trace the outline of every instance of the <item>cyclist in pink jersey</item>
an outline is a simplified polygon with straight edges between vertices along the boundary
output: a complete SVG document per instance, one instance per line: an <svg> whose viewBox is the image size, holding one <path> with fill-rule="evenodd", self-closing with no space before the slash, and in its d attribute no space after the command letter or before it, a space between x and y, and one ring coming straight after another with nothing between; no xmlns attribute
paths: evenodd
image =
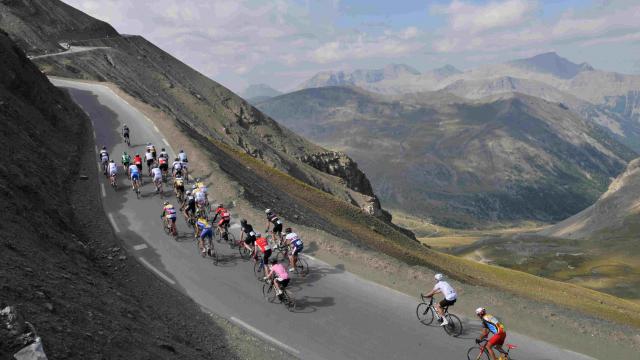
<svg viewBox="0 0 640 360"><path fill-rule="evenodd" d="M278 263L277 259L272 259L270 262L269 269L267 275L264 279L274 278L274 284L276 288L276 293L281 301L282 299L282 293L288 284L290 279L287 269L283 265Z"/></svg>

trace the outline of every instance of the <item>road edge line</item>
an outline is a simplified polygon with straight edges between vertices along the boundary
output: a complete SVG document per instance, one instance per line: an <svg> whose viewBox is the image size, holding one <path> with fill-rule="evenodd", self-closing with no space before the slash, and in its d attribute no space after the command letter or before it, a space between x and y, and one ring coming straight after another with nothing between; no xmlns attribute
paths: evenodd
<svg viewBox="0 0 640 360"><path fill-rule="evenodd" d="M258 329L235 317L231 316L230 321L240 326L266 340L282 348L288 352L298 356L300 355L300 351L292 347L287 345L267 334Z"/></svg>
<svg viewBox="0 0 640 360"><path fill-rule="evenodd" d="M138 257L138 260L149 269L153 271L155 273L161 278L173 286L177 283L171 279L166 275L152 265L145 259L142 257Z"/></svg>
<svg viewBox="0 0 640 360"><path fill-rule="evenodd" d="M108 217L115 232L118 233L120 232L120 230L117 225L114 218L112 213L108 213L107 216Z"/></svg>

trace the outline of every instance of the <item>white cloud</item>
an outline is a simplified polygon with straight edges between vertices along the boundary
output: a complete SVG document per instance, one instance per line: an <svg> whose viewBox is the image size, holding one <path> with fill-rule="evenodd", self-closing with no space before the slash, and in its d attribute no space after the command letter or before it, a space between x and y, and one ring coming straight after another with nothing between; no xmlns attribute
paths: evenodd
<svg viewBox="0 0 640 360"><path fill-rule="evenodd" d="M502 28L520 24L527 19L527 18L537 6L535 1L518 0L495 1L482 5L476 5L458 0L454 0L447 7L435 6L433 9L435 13L445 14L449 16L450 27L455 31L464 31L472 34L494 29Z"/></svg>
<svg viewBox="0 0 640 360"><path fill-rule="evenodd" d="M325 43L308 53L309 60L322 64L327 63L350 59L355 59L374 58L378 57L383 58L393 58L403 56L416 51L425 46L418 42L409 42L394 36L385 35L371 38L364 34L360 34L355 37L347 37L337 40Z"/></svg>

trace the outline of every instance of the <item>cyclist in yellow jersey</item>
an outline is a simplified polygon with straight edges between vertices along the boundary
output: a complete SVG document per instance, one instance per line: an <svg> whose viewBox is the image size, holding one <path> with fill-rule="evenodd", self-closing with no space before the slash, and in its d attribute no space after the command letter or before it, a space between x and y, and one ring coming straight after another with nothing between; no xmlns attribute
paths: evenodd
<svg viewBox="0 0 640 360"><path fill-rule="evenodd" d="M208 221L204 217L199 217L196 222L196 226L197 232L196 237L199 237L198 244L201 251L204 257L206 250L204 242L205 237L211 241L213 236L212 228Z"/></svg>
<svg viewBox="0 0 640 360"><path fill-rule="evenodd" d="M504 325L493 315L486 313L486 309L481 307L476 310L476 315L481 319L483 327L481 338L475 339L478 344L484 339L488 337L489 333L493 334L489 340L487 341L486 348L490 356L491 360L495 360L497 359L492 347L495 347L502 352L502 345L504 344L506 337L506 331Z"/></svg>

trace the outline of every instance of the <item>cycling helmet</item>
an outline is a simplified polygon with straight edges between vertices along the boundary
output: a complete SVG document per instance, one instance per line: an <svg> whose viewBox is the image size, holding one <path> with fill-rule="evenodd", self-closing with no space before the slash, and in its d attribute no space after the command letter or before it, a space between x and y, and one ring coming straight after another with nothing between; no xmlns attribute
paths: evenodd
<svg viewBox="0 0 640 360"><path fill-rule="evenodd" d="M112 159L111 158L110 163L114 163L114 160Z"/></svg>
<svg viewBox="0 0 640 360"><path fill-rule="evenodd" d="M481 316L486 314L486 309L482 307L480 307L475 310L477 311L475 311L478 316Z"/></svg>
<svg viewBox="0 0 640 360"><path fill-rule="evenodd" d="M124 150L123 155L127 155L127 152L125 151Z"/></svg>
<svg viewBox="0 0 640 360"><path fill-rule="evenodd" d="M271 213L271 209L266 209L265 212L267 214Z"/></svg>
<svg viewBox="0 0 640 360"><path fill-rule="evenodd" d="M151 146L152 145L149 141L147 144L147 146Z"/></svg>
<svg viewBox="0 0 640 360"><path fill-rule="evenodd" d="M289 227L285 229L286 234L287 233L291 233L292 231L293 230Z"/></svg>
<svg viewBox="0 0 640 360"><path fill-rule="evenodd" d="M186 193L187 195L191 195L191 191L189 190L187 190Z"/></svg>
<svg viewBox="0 0 640 360"><path fill-rule="evenodd" d="M165 148L161 148L161 151L165 151Z"/></svg>
<svg viewBox="0 0 640 360"><path fill-rule="evenodd" d="M163 205L166 205L164 206L169 205L169 202L168 201L164 201Z"/></svg>
<svg viewBox="0 0 640 360"><path fill-rule="evenodd" d="M194 190L198 188L197 187L194 183L194 185L192 185L192 189Z"/></svg>
<svg viewBox="0 0 640 360"><path fill-rule="evenodd" d="M106 146L104 146L103 145L102 150L106 150Z"/></svg>
<svg viewBox="0 0 640 360"><path fill-rule="evenodd" d="M224 204L223 203L219 203L218 206L218 208L220 208L224 207Z"/></svg>
<svg viewBox="0 0 640 360"><path fill-rule="evenodd" d="M138 153L134 156L140 156L140 154Z"/></svg>
<svg viewBox="0 0 640 360"><path fill-rule="evenodd" d="M181 149L180 152L181 153L185 152Z"/></svg>
<svg viewBox="0 0 640 360"><path fill-rule="evenodd" d="M261 237L261 233L260 232L256 232L255 235L256 239L257 238Z"/></svg>
<svg viewBox="0 0 640 360"><path fill-rule="evenodd" d="M444 275L440 273L436 273L438 274L435 274L434 278L436 281L440 281L443 280L444 276Z"/></svg>
<svg viewBox="0 0 640 360"><path fill-rule="evenodd" d="M240 225L246 225L247 224L247 220L245 219L241 219L240 223L242 224Z"/></svg>

